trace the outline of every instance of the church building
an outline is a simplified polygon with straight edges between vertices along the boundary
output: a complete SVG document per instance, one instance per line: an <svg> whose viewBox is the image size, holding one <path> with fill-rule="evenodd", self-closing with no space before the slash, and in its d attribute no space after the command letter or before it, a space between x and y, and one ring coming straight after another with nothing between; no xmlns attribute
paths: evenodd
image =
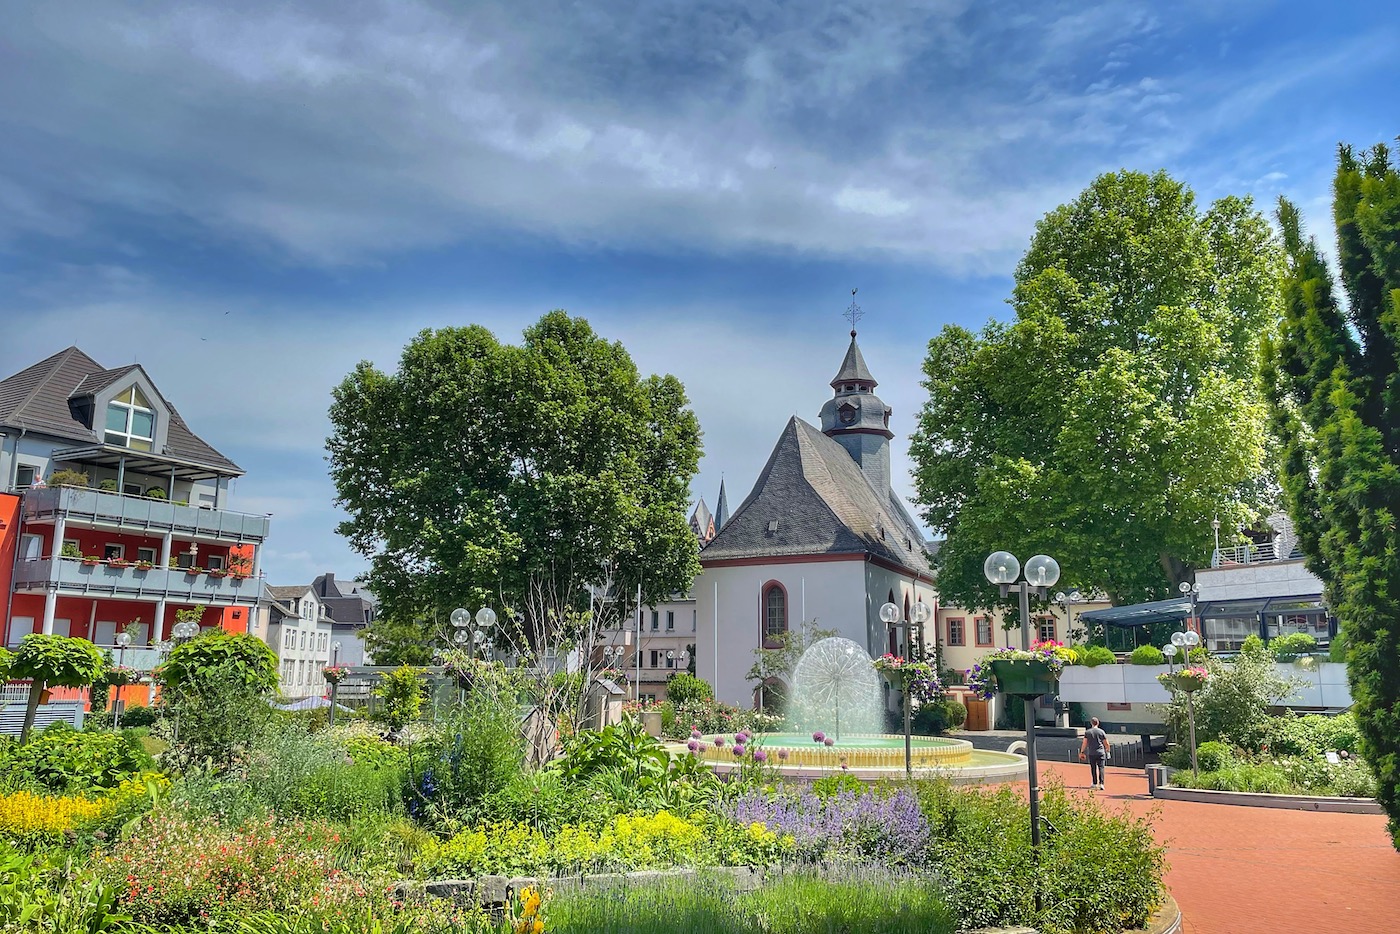
<svg viewBox="0 0 1400 934"><path fill-rule="evenodd" d="M697 675L713 683L718 701L750 707L758 698L758 684L747 679L758 646L775 647L775 640L792 630L833 629L863 646L873 657L891 651L907 655L907 636L890 632L877 614L886 601L900 606L905 620L916 601L936 609L936 593L921 531L891 487L889 408L875 393L877 382L866 365L852 329L849 347L831 386L834 394L821 409L819 428L795 416L788 421L750 494L732 515L716 523L714 535L699 553L703 573L695 580Z"/></svg>

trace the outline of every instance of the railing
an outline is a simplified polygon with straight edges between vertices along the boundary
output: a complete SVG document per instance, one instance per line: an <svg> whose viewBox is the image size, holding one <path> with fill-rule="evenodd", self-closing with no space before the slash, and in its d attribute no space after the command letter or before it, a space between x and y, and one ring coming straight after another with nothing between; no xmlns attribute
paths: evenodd
<svg viewBox="0 0 1400 934"><path fill-rule="evenodd" d="M1273 542L1258 544L1247 544L1217 549L1213 553L1211 565L1214 569L1225 566L1251 564L1285 560L1287 555L1280 556Z"/></svg>
<svg viewBox="0 0 1400 934"><path fill-rule="evenodd" d="M26 491L24 498L24 519L30 521L52 519L61 515L71 520L130 528L168 531L185 536L235 542L262 542L267 536L270 524L267 516L185 505L169 501L91 489L66 487Z"/></svg>
<svg viewBox="0 0 1400 934"><path fill-rule="evenodd" d="M147 569L115 566L104 563L90 564L79 558L49 558L21 560L15 567L14 584L15 590L45 590L55 586L61 594L101 595L154 600L162 598L191 603L255 605L261 583L252 577L212 576L202 570L194 575L181 568L152 567Z"/></svg>

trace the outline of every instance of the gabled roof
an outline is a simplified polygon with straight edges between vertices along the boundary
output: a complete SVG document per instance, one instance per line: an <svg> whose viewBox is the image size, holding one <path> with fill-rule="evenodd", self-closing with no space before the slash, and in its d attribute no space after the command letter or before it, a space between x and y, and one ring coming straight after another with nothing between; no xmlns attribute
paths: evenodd
<svg viewBox="0 0 1400 934"><path fill-rule="evenodd" d="M902 506L897 507L893 499L884 502L844 447L795 415L784 429L751 494L701 553L702 564L717 560L831 554L866 554L889 561L914 572L931 576L931 570L924 555L922 535L908 523Z"/></svg>
<svg viewBox="0 0 1400 934"><path fill-rule="evenodd" d="M851 341L839 371L830 384L834 388L838 388L842 383L853 382L867 383L872 388L878 384L868 368L857 344L855 333L852 332Z"/></svg>
<svg viewBox="0 0 1400 934"><path fill-rule="evenodd" d="M9 377L0 382L0 426L20 428L90 445L103 443L102 434L79 419L70 402L104 390L119 380L138 370L149 377L138 363L110 370L103 367L74 345ZM193 433L172 404L162 395L161 402L170 412L166 432L166 450L154 453L157 457L163 454L230 474L241 475L242 469Z"/></svg>
<svg viewBox="0 0 1400 934"><path fill-rule="evenodd" d="M290 586L269 586L265 588L269 596L275 601L280 601L299 599L313 590L309 585L292 585Z"/></svg>

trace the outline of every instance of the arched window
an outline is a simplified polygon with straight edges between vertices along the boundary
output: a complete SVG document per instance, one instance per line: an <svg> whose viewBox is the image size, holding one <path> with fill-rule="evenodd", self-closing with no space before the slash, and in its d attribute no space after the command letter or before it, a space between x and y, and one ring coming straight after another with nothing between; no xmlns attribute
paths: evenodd
<svg viewBox="0 0 1400 934"><path fill-rule="evenodd" d="M763 634L765 643L779 643L788 631L787 614L787 594L782 585L776 582L771 582L763 590Z"/></svg>

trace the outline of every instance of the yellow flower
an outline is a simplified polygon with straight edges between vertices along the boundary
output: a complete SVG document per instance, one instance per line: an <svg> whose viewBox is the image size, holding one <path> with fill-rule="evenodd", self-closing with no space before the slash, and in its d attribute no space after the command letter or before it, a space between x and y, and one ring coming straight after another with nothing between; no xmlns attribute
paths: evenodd
<svg viewBox="0 0 1400 934"><path fill-rule="evenodd" d="M541 934L544 929L544 925L542 919L536 918L531 927L531 934Z"/></svg>

